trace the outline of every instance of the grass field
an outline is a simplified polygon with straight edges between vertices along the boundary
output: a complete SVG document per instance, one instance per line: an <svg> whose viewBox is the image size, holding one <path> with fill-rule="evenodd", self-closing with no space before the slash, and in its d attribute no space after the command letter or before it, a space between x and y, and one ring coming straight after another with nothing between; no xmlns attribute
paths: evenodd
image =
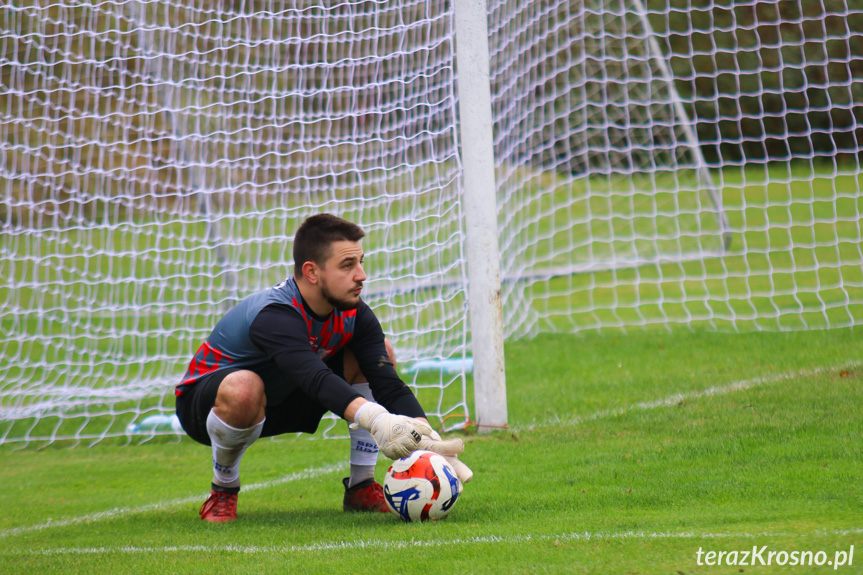
<svg viewBox="0 0 863 575"><path fill-rule="evenodd" d="M852 563L836 569L845 573L863 573L863 328L811 332L722 334L681 331L625 335L549 336L507 344L510 429L482 436L467 432L465 459L477 473L448 520L432 524L403 524L393 516L342 514L340 478L347 472L347 441L288 437L257 442L243 461L244 485L236 524L216 526L201 523L195 512L207 493L210 451L192 442L158 438L142 445L122 447L106 440L92 449L51 446L41 450L1 447L0 573L418 573L801 573L834 571L834 566L710 565L698 553L764 548L764 561L770 551L826 553L820 559L832 561L856 546ZM381 459L377 476L382 477L387 463Z"/></svg>
<svg viewBox="0 0 863 575"><path fill-rule="evenodd" d="M341 512L341 478L347 473L348 441L287 437L257 442L244 459L240 519L233 525L203 525L195 512L206 497L210 475L210 450L190 441L161 437L125 447L126 437L107 439L89 449L39 441L0 445L0 573L328 573L453 571L463 573L754 573L834 571L826 562L845 558L837 572L863 572L863 326L825 330L805 328L860 324L863 283L860 261L861 175L838 175L828 170L783 175L775 169L722 174L723 203L734 233L731 251L722 255L632 267L606 268L504 287L519 291L504 311L508 322L522 320L521 297L531 301L522 332L550 329L582 335L545 335L506 344L510 429L479 436L469 427L465 460L477 473L447 521L427 525L403 524L391 516L347 516ZM182 243L205 241L202 230L172 222L155 235L78 229L28 240L13 234L0 237L0 277L13 279L0 287L3 391L0 407L29 405L23 395L60 397L71 414L69 390L84 385L113 394L121 387L165 380L186 358L220 311L208 303L209 316L184 299L207 280L215 256ZM610 193L561 213L559 206L528 216L548 239L526 255L558 266L560 257L578 264L573 237L593 237L554 219L623 210ZM108 414L87 403L84 417L21 423L29 437L61 437L84 431L123 433L132 411L157 408L161 396L117 403ZM277 237L279 214L235 228L237 261L282 260L283 239L258 247L248 236ZM765 553L822 552L823 565L738 564L710 565L707 553L765 549ZM375 305L405 308L386 327L410 334L434 312L397 299ZM462 338L460 328L423 331L426 339ZM417 393L434 410L438 392L424 387ZM463 293L445 301L463 319ZM607 222L635 231L637 219L622 217ZM256 276L246 282L257 287L273 282ZM380 461L377 477L382 478L388 462ZM144 307L128 314L129 301ZM589 257L605 257L592 245ZM183 302L181 314L170 303Z"/></svg>

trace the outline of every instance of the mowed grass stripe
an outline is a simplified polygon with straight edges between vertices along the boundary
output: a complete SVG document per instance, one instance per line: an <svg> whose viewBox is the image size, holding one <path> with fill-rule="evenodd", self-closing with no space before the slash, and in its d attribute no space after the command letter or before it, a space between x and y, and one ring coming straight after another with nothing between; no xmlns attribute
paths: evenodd
<svg viewBox="0 0 863 575"><path fill-rule="evenodd" d="M723 386L712 386L703 390L689 392L677 393L657 400L637 403L630 406L600 411L589 415L564 418L554 416L543 421L513 426L512 430L518 432L554 427L565 427L577 425L586 422L623 415L629 412L675 406L685 400L724 395L753 388L762 385L783 382L856 368L863 365L863 361L852 361L832 367L819 367L738 381Z"/></svg>
<svg viewBox="0 0 863 575"><path fill-rule="evenodd" d="M100 512L57 520L50 520L33 526L21 527L0 531L0 538L17 534L41 531L48 529L68 526L83 523L89 523L155 511L159 511L173 507L195 503L201 503L206 499L207 493L202 493L197 495L131 508L116 508ZM244 493L255 490L265 489L300 480L311 479L331 474L346 468L348 462L341 462L292 473L277 479L246 485L242 488Z"/></svg>
<svg viewBox="0 0 863 575"><path fill-rule="evenodd" d="M862 370L849 368L849 361L863 358L860 335L851 331L826 334L708 337L689 335L564 340L564 347L580 351L561 362L548 361L531 377L540 353L518 353L525 363L512 372L529 374L513 379L513 401L524 423L577 414L608 414L580 424L467 436L466 461L478 474L450 519L435 524L403 524L390 515L342 513L337 475L293 483L286 489L262 489L244 501L241 520L225 527L202 524L191 505L59 529L23 533L3 540L0 571L22 573L199 573L203 561L218 561L227 573L295 572L322 574L373 571L382 564L422 565L443 564L467 573L667 573L696 571L697 550L735 550L767 545L774 550L846 551L861 539L859 442ZM113 447L14 454L31 474L43 463L58 477L42 483L29 506L22 490L11 499L11 517L25 525L59 515L40 501L57 502L71 516L111 507L125 495L144 503L173 500L175 493L197 493L207 470L206 450L193 445L168 443L124 451ZM344 442L297 440L266 443L249 455L249 477L282 478L286 458L317 467L345 459ZM72 512L65 472L106 471L109 464L113 473L95 496ZM728 392L673 401L678 394L702 394L712 386ZM142 502L139 494L153 485L161 496ZM542 339L522 347L547 348L549 341ZM127 456L134 465L113 470ZM639 367L631 377L621 363ZM630 406L629 411L615 417L614 408ZM135 469L153 470L136 479ZM531 394L541 402L521 402ZM171 480L155 485L154 476ZM771 573L782 568L758 568Z"/></svg>
<svg viewBox="0 0 863 575"><path fill-rule="evenodd" d="M760 385L782 382L789 382L797 379L850 369L863 365L863 362L855 361L832 367L818 367L739 381L723 386L713 386L703 390L684 393L676 393L650 402L641 402L622 408L600 411L586 416L563 419L556 416L545 421L516 426L511 429L515 432L520 432L553 428L565 428L596 420L619 416L634 411L642 411L677 406L681 401L725 395L747 390ZM25 533L35 532L83 523L90 523L171 508L203 501L207 494L202 494L131 508L116 508L64 519L50 520L39 524L0 531L0 538ZM243 492L266 489L294 481L321 477L344 469L348 466L346 461L308 469L272 480L244 485Z"/></svg>
<svg viewBox="0 0 863 575"><path fill-rule="evenodd" d="M302 545L259 546L253 545L182 545L157 547L131 546L13 550L7 554L45 556L102 554L195 553L225 553L258 554L364 550L384 550L476 545L511 545L534 542L571 542L616 539L628 540L649 539L766 539L791 536L797 537L833 535L842 536L863 534L863 528L825 530L809 533L777 532L733 532L729 533L669 532L653 532L631 531L610 533L602 532L580 532L514 535L490 535L444 539L396 541L377 539L347 541Z"/></svg>

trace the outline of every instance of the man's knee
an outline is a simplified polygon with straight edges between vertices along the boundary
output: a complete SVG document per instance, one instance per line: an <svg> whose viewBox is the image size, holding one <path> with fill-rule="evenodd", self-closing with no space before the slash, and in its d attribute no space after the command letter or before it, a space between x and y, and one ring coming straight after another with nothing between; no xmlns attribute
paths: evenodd
<svg viewBox="0 0 863 575"><path fill-rule="evenodd" d="M343 371L345 379L349 384L368 383L368 380L362 372L361 372L356 358L350 350L346 349L344 354L343 365ZM394 349L388 338L385 338L385 347L389 362L396 368L396 357Z"/></svg>
<svg viewBox="0 0 863 575"><path fill-rule="evenodd" d="M255 373L250 371L242 370L230 374L221 382L217 394L214 409L217 416L230 425L241 428L249 427L258 423L263 419L266 405L266 398L263 380Z"/></svg>

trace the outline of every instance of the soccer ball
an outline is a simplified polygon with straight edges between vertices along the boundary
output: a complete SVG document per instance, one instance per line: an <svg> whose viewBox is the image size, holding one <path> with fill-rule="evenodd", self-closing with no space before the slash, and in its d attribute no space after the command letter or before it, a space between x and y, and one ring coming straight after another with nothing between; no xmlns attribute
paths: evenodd
<svg viewBox="0 0 863 575"><path fill-rule="evenodd" d="M463 487L451 465L441 455L428 451L419 450L406 457L395 461L387 472L384 482L384 493L387 504L391 511L397 514L405 521L422 521L443 519L450 513L462 491Z"/></svg>

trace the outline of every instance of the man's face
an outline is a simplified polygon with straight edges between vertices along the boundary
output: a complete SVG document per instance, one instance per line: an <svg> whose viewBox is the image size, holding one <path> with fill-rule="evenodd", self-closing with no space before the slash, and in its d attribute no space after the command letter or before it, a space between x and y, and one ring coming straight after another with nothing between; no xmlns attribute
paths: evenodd
<svg viewBox="0 0 863 575"><path fill-rule="evenodd" d="M331 254L324 266L320 268L319 278L321 293L327 301L337 309L342 311L354 309L359 305L363 282L367 279L363 267L363 250L360 242L338 241L331 244Z"/></svg>

